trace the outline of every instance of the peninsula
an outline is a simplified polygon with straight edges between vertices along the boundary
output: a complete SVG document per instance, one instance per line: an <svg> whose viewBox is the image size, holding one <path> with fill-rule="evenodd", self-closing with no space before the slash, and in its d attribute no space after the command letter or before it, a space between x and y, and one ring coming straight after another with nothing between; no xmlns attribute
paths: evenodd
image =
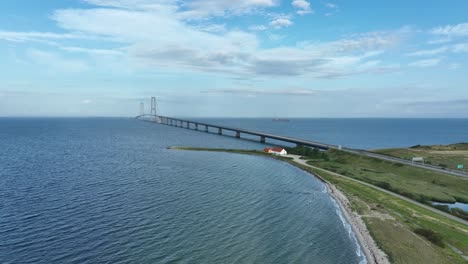
<svg viewBox="0 0 468 264"><path fill-rule="evenodd" d="M468 179L451 175L383 160L355 155L337 150L320 151L316 149L303 147L288 148L288 156L275 156L256 150L199 148L186 147L170 147L171 150L212 151L264 156L286 162L302 169L325 183L331 196L335 199L354 231L369 262L370 263L466 263L468 259L468 222L460 217L437 209L431 206L431 201L466 202L468 198Z"/></svg>

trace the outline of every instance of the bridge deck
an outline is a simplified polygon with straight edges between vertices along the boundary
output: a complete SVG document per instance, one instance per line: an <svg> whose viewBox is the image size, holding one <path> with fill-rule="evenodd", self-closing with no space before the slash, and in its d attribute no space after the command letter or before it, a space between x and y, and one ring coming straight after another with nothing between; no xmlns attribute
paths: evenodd
<svg viewBox="0 0 468 264"><path fill-rule="evenodd" d="M282 141L299 145L309 146L326 150L332 148L338 148L338 146L327 144L320 143L311 141L293 138L285 136L276 135L268 133L260 132L249 130L239 128L235 128L219 125L210 124L201 122L181 119L169 117L159 116L159 118L194 124L214 128L230 131L243 133L244 134L252 135L266 138L271 139Z"/></svg>
<svg viewBox="0 0 468 264"><path fill-rule="evenodd" d="M226 126L210 124L196 121L193 121L176 118L162 116L146 115L141 115L136 117L137 119L145 117L156 117L164 121L163 124L169 125L167 121L172 120L178 122L189 124L193 124L198 125L195 127L202 126L224 130L236 132L236 137L240 137L240 133L257 136L261 137L260 141L264 143L264 139L272 139L295 144L317 148L324 150L333 149L340 149L347 152L355 154L379 159L388 161L431 170L435 171L463 177L468 177L468 173L461 171L439 167L434 165L414 163L408 160L383 155L364 150L348 148L339 148L337 145L327 144L284 136L238 128L226 127Z"/></svg>

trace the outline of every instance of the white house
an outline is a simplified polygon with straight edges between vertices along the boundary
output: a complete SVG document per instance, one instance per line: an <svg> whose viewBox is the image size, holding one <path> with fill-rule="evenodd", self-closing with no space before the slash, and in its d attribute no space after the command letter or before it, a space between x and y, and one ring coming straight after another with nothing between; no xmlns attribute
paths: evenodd
<svg viewBox="0 0 468 264"><path fill-rule="evenodd" d="M264 150L265 152L277 155L282 155L280 156L287 155L287 151L283 148L275 147L277 148L265 148Z"/></svg>

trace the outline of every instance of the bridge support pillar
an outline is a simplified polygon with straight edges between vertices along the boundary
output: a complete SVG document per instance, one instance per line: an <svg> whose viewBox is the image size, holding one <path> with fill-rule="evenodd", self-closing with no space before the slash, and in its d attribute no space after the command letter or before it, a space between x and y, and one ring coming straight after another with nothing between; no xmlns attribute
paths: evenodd
<svg viewBox="0 0 468 264"><path fill-rule="evenodd" d="M221 135L222 135L222 129L220 128L218 128L218 134Z"/></svg>
<svg viewBox="0 0 468 264"><path fill-rule="evenodd" d="M260 139L261 144L262 143L266 143L266 139L265 136L261 136Z"/></svg>
<svg viewBox="0 0 468 264"><path fill-rule="evenodd" d="M208 129L209 128L206 124L205 128L205 132L209 132Z"/></svg>
<svg viewBox="0 0 468 264"><path fill-rule="evenodd" d="M188 122L186 122L186 128L189 129L190 127L190 123Z"/></svg>
<svg viewBox="0 0 468 264"><path fill-rule="evenodd" d="M239 138L240 138L240 132L238 131L236 131L236 136L234 137Z"/></svg>
<svg viewBox="0 0 468 264"><path fill-rule="evenodd" d="M198 130L198 124L195 124L195 130Z"/></svg>

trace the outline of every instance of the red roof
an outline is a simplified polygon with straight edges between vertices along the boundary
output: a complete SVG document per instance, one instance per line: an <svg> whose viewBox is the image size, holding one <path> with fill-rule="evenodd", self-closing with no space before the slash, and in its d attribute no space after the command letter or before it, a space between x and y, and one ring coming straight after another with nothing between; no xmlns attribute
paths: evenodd
<svg viewBox="0 0 468 264"><path fill-rule="evenodd" d="M271 149L272 148L264 148L264 152L269 152Z"/></svg>
<svg viewBox="0 0 468 264"><path fill-rule="evenodd" d="M277 147L275 148L270 149L275 152L280 152L284 150L285 149Z"/></svg>

